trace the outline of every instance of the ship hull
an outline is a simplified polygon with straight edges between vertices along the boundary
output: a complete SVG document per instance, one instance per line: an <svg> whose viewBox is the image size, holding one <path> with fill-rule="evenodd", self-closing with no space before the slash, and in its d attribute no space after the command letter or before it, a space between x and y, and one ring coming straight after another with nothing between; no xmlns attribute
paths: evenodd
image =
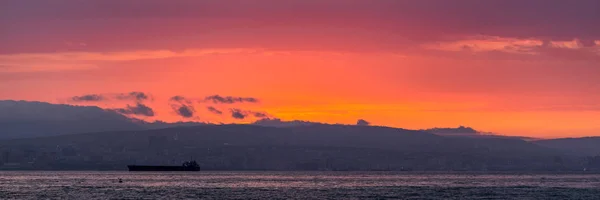
<svg viewBox="0 0 600 200"><path fill-rule="evenodd" d="M200 168L191 167L179 166L153 166L135 165L128 165L129 172L130 171L200 171Z"/></svg>

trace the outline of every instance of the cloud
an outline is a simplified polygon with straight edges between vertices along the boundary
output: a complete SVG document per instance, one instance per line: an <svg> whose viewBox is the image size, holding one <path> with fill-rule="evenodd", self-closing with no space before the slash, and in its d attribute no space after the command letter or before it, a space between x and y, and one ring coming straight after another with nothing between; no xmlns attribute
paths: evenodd
<svg viewBox="0 0 600 200"><path fill-rule="evenodd" d="M185 118L189 118L194 117L195 110L194 107L193 107L189 105L180 105L176 110L175 109L176 113Z"/></svg>
<svg viewBox="0 0 600 200"><path fill-rule="evenodd" d="M150 100L151 98L149 95L143 92L137 92L133 91L135 92L117 94L115 97L116 99L123 100L132 100L141 101Z"/></svg>
<svg viewBox="0 0 600 200"><path fill-rule="evenodd" d="M511 53L534 54L537 47L541 47L544 43L542 40L532 39L506 38L499 37L493 36L475 36L471 38L454 41L443 42L431 44L426 44L422 46L426 49L429 49L445 51L460 51L479 52L498 51Z"/></svg>
<svg viewBox="0 0 600 200"><path fill-rule="evenodd" d="M583 43L579 40L577 39L573 39L575 40L567 41L550 41L549 44L550 42L549 46L556 48L576 49L584 48L585 47Z"/></svg>
<svg viewBox="0 0 600 200"><path fill-rule="evenodd" d="M208 111L215 114L221 115L224 113L220 110L219 110L216 108L212 106L208 106L207 109Z"/></svg>
<svg viewBox="0 0 600 200"><path fill-rule="evenodd" d="M186 98L182 96L174 96L170 98L171 101L182 102L182 101L186 101Z"/></svg>
<svg viewBox="0 0 600 200"><path fill-rule="evenodd" d="M230 109L231 114L231 118L232 117L236 119L244 119L248 116L247 115L244 111L242 111L239 109Z"/></svg>
<svg viewBox="0 0 600 200"><path fill-rule="evenodd" d="M0 63L4 62L25 61L65 62L63 61L74 62L99 61L128 61L152 59L160 59L180 57L193 57L218 54L254 53L264 51L260 49L224 48L222 49L190 49L178 52L167 50L153 50L143 51L139 50L135 51L121 51L99 52L69 52L47 53L30 53L8 54L0 54Z"/></svg>
<svg viewBox="0 0 600 200"><path fill-rule="evenodd" d="M238 119L244 119L249 116L252 116L256 118L264 119L269 117L269 114L265 112L259 112L255 111L243 110L235 108L231 109L230 108L231 115L233 118Z"/></svg>
<svg viewBox="0 0 600 200"><path fill-rule="evenodd" d="M59 3L43 0L20 1L16 0L6 0L0 10L3 25L12 31L3 32L0 43L6 46L1 52L51 52L65 46L64 42L85 43L84 50L163 49L166 39L178 49L201 47L217 48L234 47L246 48L258 46L275 49L304 47L312 49L319 48L348 48L365 49L365 45L355 45L364 42L378 43L375 48L397 48L416 43L439 41L446 39L479 34L521 38L569 39L576 38L599 40L600 29L597 25L600 14L597 10L600 4L597 0L462 0L458 1L438 0L408 1L386 0L307 0L299 1L257 0L250 3L233 4L229 1L217 0L191 1L184 0L178 1L146 0L143 5L121 0L63 0ZM162 50L129 54L128 52L106 54L90 52L80 52L88 54L72 56L61 56L61 59L86 60L128 60L197 55L197 53L185 53ZM74 31L85 37L73 40ZM23 45L23 41L33 41L38 45ZM189 40L169 40L178 37L192 38ZM306 37L310 37L314 44L304 43ZM151 41L141 42L144 38L155 38ZM46 34L30 34L37 30ZM157 26L169 27L164 29L156 29ZM202 12L198 12L197 8L203 8Z"/></svg>
<svg viewBox="0 0 600 200"><path fill-rule="evenodd" d="M193 100L190 98L188 98L183 96L177 95L178 96L174 96L169 99L169 101L182 104L186 104L190 105L193 104Z"/></svg>
<svg viewBox="0 0 600 200"><path fill-rule="evenodd" d="M240 97L228 96L212 95L200 100L193 98L189 98L182 96L174 96L170 98L171 106L176 113L181 116L187 118L193 117L195 112L194 102L206 103L207 102L217 104L224 104L247 103L256 103L260 100L252 97ZM257 118L264 118L268 116L268 114L261 112L247 111L235 108L230 109L231 116L235 119L244 119L250 115ZM207 106L206 109L213 114L222 115L224 112L220 110L213 106Z"/></svg>
<svg viewBox="0 0 600 200"><path fill-rule="evenodd" d="M125 93L111 94L88 94L80 96L77 96L71 97L71 101L74 102L96 102L114 100L121 100L123 101L132 100L136 102L140 102L148 100L152 100L151 95L147 93L134 91L134 92Z"/></svg>
<svg viewBox="0 0 600 200"><path fill-rule="evenodd" d="M190 57L197 57L226 54L258 54L266 52L262 49L218 48L220 49L200 48L192 48L177 52L169 50L160 50L165 47L156 47L160 49L152 50L134 50L124 51L120 49L83 51L61 50L46 52L22 52L18 53L4 52L0 49L0 67L0 73L15 74L49 72L86 71L90 71L105 68L100 62L106 63L110 62L115 63L133 61L139 61L157 59L168 59ZM1 36L0 43L3 43Z"/></svg>
<svg viewBox="0 0 600 200"><path fill-rule="evenodd" d="M244 103L258 103L259 101L258 99L251 97L238 97L228 96L212 95L214 96L209 96L204 99L204 101L213 102L211 103L220 104L225 104Z"/></svg>
<svg viewBox="0 0 600 200"><path fill-rule="evenodd" d="M369 126L370 124L371 123L363 119L359 119L356 124L358 126Z"/></svg>
<svg viewBox="0 0 600 200"><path fill-rule="evenodd" d="M136 115L150 117L154 116L155 114L152 108L149 107L141 103L137 103L137 105L135 106L127 105L127 107L125 108L112 109L112 110L121 114L128 115Z"/></svg>
<svg viewBox="0 0 600 200"><path fill-rule="evenodd" d="M195 116L195 112L196 112L191 100L190 100L185 97L181 96L177 95L179 96L174 96L169 99L171 107L179 116L186 118L191 118Z"/></svg>
<svg viewBox="0 0 600 200"><path fill-rule="evenodd" d="M570 40L547 40L535 38L517 38L503 37L483 35L479 35L455 40L430 43L421 45L421 49L447 52L462 52L494 55L501 56L497 53L504 53L504 55L511 55L514 59L518 55L524 58L523 56L544 56L544 58L571 60L591 60L600 61L600 46L594 44L594 41L583 41L577 38Z"/></svg>
<svg viewBox="0 0 600 200"><path fill-rule="evenodd" d="M260 118L267 118L268 116L268 114L264 112L253 112L251 113L255 116L253 117Z"/></svg>
<svg viewBox="0 0 600 200"><path fill-rule="evenodd" d="M23 60L3 60L0 55L0 73L16 74L21 73L34 73L45 72L68 71L83 71L87 70L98 69L96 65L91 64L77 63L52 63L47 61Z"/></svg>
<svg viewBox="0 0 600 200"><path fill-rule="evenodd" d="M71 101L76 102L97 102L106 100L106 99L103 95L95 94L87 94L89 95L75 96L71 98Z"/></svg>

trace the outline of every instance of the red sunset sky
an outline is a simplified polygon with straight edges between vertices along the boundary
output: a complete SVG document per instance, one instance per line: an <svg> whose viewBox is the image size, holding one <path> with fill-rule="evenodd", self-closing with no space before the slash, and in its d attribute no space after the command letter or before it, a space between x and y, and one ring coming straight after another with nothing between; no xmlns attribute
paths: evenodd
<svg viewBox="0 0 600 200"><path fill-rule="evenodd" d="M112 99L94 102L74 102L71 97L91 94L112 95L137 91L150 94L153 100L143 103L156 111L153 117L131 116L151 121L200 121L216 123L248 123L258 119L250 116L242 120L234 119L228 112L233 109L263 112L280 119L352 124L358 119L365 119L373 124L414 129L442 127L470 126L480 130L510 135L541 137L600 136L600 0L456 0L310 0L296 1L274 0L168 0L52 0L2 0L0 4L0 99L26 100L117 108L136 104L132 101ZM193 118L181 117L173 110L169 99L176 95L197 101L191 103L195 111ZM198 101L212 95L257 98L259 103L209 104ZM207 110L206 106L213 106L225 113L219 116Z"/></svg>

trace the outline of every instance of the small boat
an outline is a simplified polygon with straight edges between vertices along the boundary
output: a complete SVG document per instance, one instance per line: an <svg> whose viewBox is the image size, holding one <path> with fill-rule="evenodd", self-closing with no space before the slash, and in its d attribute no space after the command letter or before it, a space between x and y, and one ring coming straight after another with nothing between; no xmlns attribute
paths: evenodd
<svg viewBox="0 0 600 200"><path fill-rule="evenodd" d="M130 172L131 171L200 171L200 167L198 163L195 161L186 161L180 166L160 166L140 165L129 165L127 166Z"/></svg>

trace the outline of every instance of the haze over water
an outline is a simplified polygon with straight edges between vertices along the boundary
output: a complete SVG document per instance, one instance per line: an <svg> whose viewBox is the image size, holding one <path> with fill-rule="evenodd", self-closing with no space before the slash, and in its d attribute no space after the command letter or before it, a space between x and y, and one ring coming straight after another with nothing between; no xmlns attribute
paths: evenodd
<svg viewBox="0 0 600 200"><path fill-rule="evenodd" d="M20 172L0 172L0 199L335 199L486 199L597 199L600 195L600 174L541 174L507 173L488 174L480 173L428 173L406 172L210 172L188 173L143 173L121 172ZM123 182L119 183L120 178Z"/></svg>

